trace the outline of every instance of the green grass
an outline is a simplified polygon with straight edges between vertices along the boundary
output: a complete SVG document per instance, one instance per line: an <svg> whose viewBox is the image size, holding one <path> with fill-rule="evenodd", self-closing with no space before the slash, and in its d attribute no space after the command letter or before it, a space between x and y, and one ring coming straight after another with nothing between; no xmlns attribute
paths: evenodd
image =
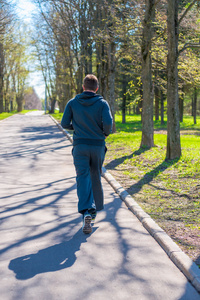
<svg viewBox="0 0 200 300"><path fill-rule="evenodd" d="M156 146L150 149L140 148L141 136L141 126L139 116L128 116L126 124L121 124L121 116L116 116L116 125L117 133L110 135L107 139L108 150L105 161L105 166L142 207L146 212L152 216L165 231L183 248L183 250L195 260L198 250L196 244L200 242L200 180L200 117L197 118L197 124L193 125L193 118L186 116L181 124L181 137L182 155L180 159L169 161L165 161L166 153L167 134L163 127L157 121L156 128L162 130L159 133L155 130L154 139ZM191 235L195 238L188 239Z"/></svg>
<svg viewBox="0 0 200 300"><path fill-rule="evenodd" d="M0 113L0 120L6 119L7 118L15 114L19 113L20 112L14 111L10 112L9 113L7 112ZM21 110L20 114L24 114L31 111L37 111L35 110L23 110L22 112Z"/></svg>
<svg viewBox="0 0 200 300"><path fill-rule="evenodd" d="M17 113L17 111L15 111L8 113L6 112L0 113L0 120L6 119L7 118L11 116L12 116L12 115Z"/></svg>
<svg viewBox="0 0 200 300"><path fill-rule="evenodd" d="M180 123L180 128L183 129L188 130L186 129L193 130L200 130L200 116L197 116L196 120L197 124L194 124L193 118L190 116L184 116L183 120L184 121Z"/></svg>
<svg viewBox="0 0 200 300"><path fill-rule="evenodd" d="M142 129L141 118L141 116L139 115L127 115L126 118L126 123L124 124L122 124L122 116L118 114L118 115L115 116L116 127L118 132L120 131L124 131L128 132L133 131L137 131ZM193 117L189 116L184 116L183 121L184 122L180 122L180 129L185 130L200 130L200 116L197 116L197 124L194 124ZM162 124L161 126L160 121L154 121L154 129L167 129L167 119L165 115L164 120L164 124Z"/></svg>
<svg viewBox="0 0 200 300"><path fill-rule="evenodd" d="M63 114L63 113L56 112L53 114L51 114L56 120L60 122L62 118Z"/></svg>

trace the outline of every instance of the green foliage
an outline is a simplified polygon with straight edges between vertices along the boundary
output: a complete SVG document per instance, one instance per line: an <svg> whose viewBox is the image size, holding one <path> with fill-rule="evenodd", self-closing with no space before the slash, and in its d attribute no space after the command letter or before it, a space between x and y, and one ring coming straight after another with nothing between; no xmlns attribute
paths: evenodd
<svg viewBox="0 0 200 300"><path fill-rule="evenodd" d="M29 68L28 63L31 63L30 56L27 52L29 45L29 40L28 35L29 33L26 28L19 23L16 22L14 27L4 35L3 47L4 51L4 74L3 78L4 82L4 101L5 105L4 110L8 111L17 107L17 111L21 111L23 107L23 102L25 91L27 87L27 81L29 73ZM12 108L9 107L11 101L12 103Z"/></svg>

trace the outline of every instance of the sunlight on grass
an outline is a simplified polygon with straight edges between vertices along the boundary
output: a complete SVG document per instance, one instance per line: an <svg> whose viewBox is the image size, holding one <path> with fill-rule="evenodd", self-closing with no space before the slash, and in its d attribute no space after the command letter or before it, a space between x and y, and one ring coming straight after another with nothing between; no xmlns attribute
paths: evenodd
<svg viewBox="0 0 200 300"><path fill-rule="evenodd" d="M51 114L57 121L61 121L63 114L64 113L55 112L57 113Z"/></svg>
<svg viewBox="0 0 200 300"><path fill-rule="evenodd" d="M6 119L7 118L11 116L16 113L18 112L12 112L10 113L4 112L0 114L0 120Z"/></svg>
<svg viewBox="0 0 200 300"><path fill-rule="evenodd" d="M183 123L181 123L181 138L182 156L178 159L171 161L165 161L166 154L167 136L166 123L162 127L157 120L155 128L160 130L154 132L154 139L155 147L150 149L140 148L141 138L141 125L140 116L128 116L126 124L121 124L121 116L116 116L116 125L117 133L110 135L107 139L108 150L105 162L105 166L142 207L149 214L166 230L171 227L170 222L180 222L182 227L187 226L188 230L197 230L200 226L200 203L198 199L200 198L200 190L199 186L200 178L200 117L197 118L197 124L193 126L193 121L192 117L185 117Z"/></svg>
<svg viewBox="0 0 200 300"><path fill-rule="evenodd" d="M34 110L23 110L20 112L14 111L7 113L9 112L6 112L0 113L0 120L6 119L7 118L15 114L24 114L28 112L34 111L38 111L36 109Z"/></svg>

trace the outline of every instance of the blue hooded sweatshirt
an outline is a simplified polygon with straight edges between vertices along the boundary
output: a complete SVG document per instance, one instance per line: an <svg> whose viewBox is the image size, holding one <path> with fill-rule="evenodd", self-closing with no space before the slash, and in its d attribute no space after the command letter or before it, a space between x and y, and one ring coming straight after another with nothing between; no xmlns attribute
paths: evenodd
<svg viewBox="0 0 200 300"><path fill-rule="evenodd" d="M62 127L70 130L74 130L73 137L73 145L82 144L102 146L105 145L105 137L111 133L112 127L112 118L109 106L107 102L103 98L103 97L95 93L85 91L69 101L66 106L62 119L61 124Z"/></svg>

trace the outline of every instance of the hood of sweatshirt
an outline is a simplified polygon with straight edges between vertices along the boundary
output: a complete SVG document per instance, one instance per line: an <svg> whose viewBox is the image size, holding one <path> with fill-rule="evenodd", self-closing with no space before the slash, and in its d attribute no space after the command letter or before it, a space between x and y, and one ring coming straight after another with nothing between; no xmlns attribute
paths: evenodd
<svg viewBox="0 0 200 300"><path fill-rule="evenodd" d="M75 97L76 101L77 101L84 106L90 106L97 102L99 100L104 98L102 96L92 92L82 92L84 93L80 94Z"/></svg>

